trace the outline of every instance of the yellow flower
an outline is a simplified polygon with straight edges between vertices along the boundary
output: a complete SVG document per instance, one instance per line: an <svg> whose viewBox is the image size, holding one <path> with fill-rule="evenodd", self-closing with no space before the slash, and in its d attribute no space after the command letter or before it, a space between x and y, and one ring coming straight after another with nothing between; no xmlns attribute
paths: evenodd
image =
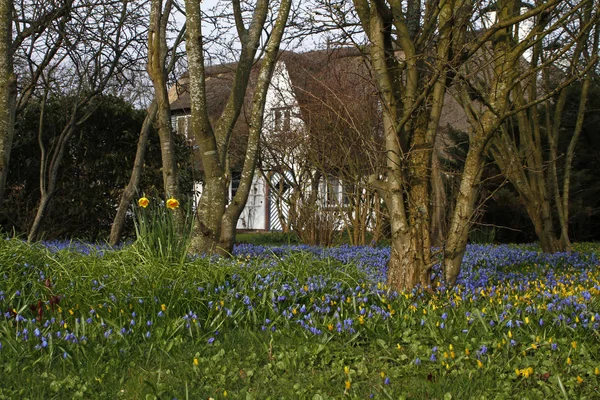
<svg viewBox="0 0 600 400"><path fill-rule="evenodd" d="M470 351L469 348L467 348L465 349L465 353L468 357L470 355Z"/></svg>
<svg viewBox="0 0 600 400"><path fill-rule="evenodd" d="M179 201L173 198L169 198L166 203L166 207L172 210L177 209L179 206Z"/></svg>
<svg viewBox="0 0 600 400"><path fill-rule="evenodd" d="M528 367L528 368L521 370L521 375L526 378L527 378L533 374L533 369L532 367Z"/></svg>
<svg viewBox="0 0 600 400"><path fill-rule="evenodd" d="M570 365L572 364L571 358L569 356L567 359L567 364Z"/></svg>
<svg viewBox="0 0 600 400"><path fill-rule="evenodd" d="M197 358L194 358L193 360L193 364L196 366L200 365L199 364L199 362Z"/></svg>
<svg viewBox="0 0 600 400"><path fill-rule="evenodd" d="M143 208L146 208L149 204L149 199L145 197L143 197L138 200L138 205Z"/></svg>
<svg viewBox="0 0 600 400"><path fill-rule="evenodd" d="M328 324L327 328L328 328L329 331L333 331L334 327L332 324Z"/></svg>
<svg viewBox="0 0 600 400"><path fill-rule="evenodd" d="M483 368L483 363L479 360L477 360L478 369L479 368Z"/></svg>
<svg viewBox="0 0 600 400"><path fill-rule="evenodd" d="M578 374L577 379L577 383L580 384L584 381L583 380Z"/></svg>
<svg viewBox="0 0 600 400"><path fill-rule="evenodd" d="M600 368L596 367L595 366L594 373L594 374L598 376L599 374L600 376Z"/></svg>
<svg viewBox="0 0 600 400"><path fill-rule="evenodd" d="M166 307L167 308L165 304L161 304L161 309L162 311L166 311Z"/></svg>
<svg viewBox="0 0 600 400"><path fill-rule="evenodd" d="M348 366L344 366L344 374L348 375L349 373L349 368Z"/></svg>
<svg viewBox="0 0 600 400"><path fill-rule="evenodd" d="M381 378L384 379L385 377L385 372L381 371L380 374Z"/></svg>
<svg viewBox="0 0 600 400"><path fill-rule="evenodd" d="M223 396L226 397L227 397L228 394L226 390L223 392Z"/></svg>
<svg viewBox="0 0 600 400"><path fill-rule="evenodd" d="M348 380L346 380L345 383L345 389L348 390L349 390L351 386L351 382Z"/></svg>
<svg viewBox="0 0 600 400"><path fill-rule="evenodd" d="M577 343L576 341L572 341L571 344L574 350L575 349L577 348Z"/></svg>

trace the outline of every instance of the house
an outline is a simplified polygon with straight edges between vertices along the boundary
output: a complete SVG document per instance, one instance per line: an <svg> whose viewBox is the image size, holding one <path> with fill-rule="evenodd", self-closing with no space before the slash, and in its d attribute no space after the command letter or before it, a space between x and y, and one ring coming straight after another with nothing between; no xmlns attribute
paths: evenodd
<svg viewBox="0 0 600 400"><path fill-rule="evenodd" d="M374 172L378 165L377 158L383 156L380 120L380 106L376 89L370 75L369 67L359 50L351 47L300 53L284 51L280 54L267 95L259 169L255 175L250 195L237 225L237 229L270 231L287 230L291 219L300 212L296 207L309 204L307 198L311 197L317 208L313 207L309 212L328 212L327 220L339 229L344 222L331 219L342 218L341 211L351 204L354 195L361 196L364 190L359 180ZM207 68L206 90L209 116L216 119L222 112L228 97L236 64L225 64ZM246 99L241 115L234 129L230 165L231 170L230 199L237 190L244 151L236 151L236 147L242 149L248 132L248 119L251 97L251 93ZM189 80L185 74L169 91L173 124L178 133L187 136L190 105L188 89ZM467 131L467 123L462 112L456 113L461 107L448 95L440 126L442 130L449 125L456 129ZM250 78L250 93L258 71L255 65ZM201 163L197 156L195 168L202 171ZM196 193L201 194L200 182Z"/></svg>

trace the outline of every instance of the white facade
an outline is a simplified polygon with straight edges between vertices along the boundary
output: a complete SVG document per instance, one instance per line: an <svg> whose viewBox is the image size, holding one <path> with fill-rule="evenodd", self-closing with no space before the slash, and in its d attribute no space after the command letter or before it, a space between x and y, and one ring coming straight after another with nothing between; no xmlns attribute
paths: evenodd
<svg viewBox="0 0 600 400"><path fill-rule="evenodd" d="M302 132L303 122L300 116L300 108L294 92L289 74L283 61L279 61L275 67L271 83L267 92L263 130L263 137L267 140L277 140L276 136L292 132ZM274 199L269 197L270 189L265 176L269 176L272 180L277 179L277 174L265 173L256 170L247 202L237 222L237 229L244 230L281 230L278 210L275 210ZM287 165L295 166L302 148L297 142L290 142L290 147L282 154ZM181 134L187 136L187 122L189 115L173 116L173 127ZM233 198L239 184L239 172L233 172L229 190L229 199ZM199 203L202 192L202 182L194 184L194 208ZM268 158L268 154L263 154L263 159ZM286 208L282 212L287 213Z"/></svg>

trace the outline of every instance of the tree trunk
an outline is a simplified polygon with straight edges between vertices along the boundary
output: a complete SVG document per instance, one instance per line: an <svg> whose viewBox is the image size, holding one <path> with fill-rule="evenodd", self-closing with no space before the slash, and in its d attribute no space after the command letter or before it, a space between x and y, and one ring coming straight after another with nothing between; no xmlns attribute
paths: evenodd
<svg viewBox="0 0 600 400"><path fill-rule="evenodd" d="M44 220L51 198L53 194L53 190L42 194L39 203L35 218L28 234L28 241L33 242L39 240L39 236L42 224Z"/></svg>
<svg viewBox="0 0 600 400"><path fill-rule="evenodd" d="M225 212L226 202L226 196L228 189L228 181L223 175L219 176L205 176L202 194L200 201L196 210L196 216L194 226L194 233L192 239L190 252L200 254L216 254L227 255L229 249L223 249L220 245L220 241L222 225L222 218Z"/></svg>
<svg viewBox="0 0 600 400"><path fill-rule="evenodd" d="M388 287L397 290L410 290L419 284L426 288L430 285L429 272L431 268L430 262L425 261L430 258L430 248L424 248L422 243L419 240L419 235L414 233L406 235L400 234L392 235L390 260L388 264L388 274L387 283Z"/></svg>
<svg viewBox="0 0 600 400"><path fill-rule="evenodd" d="M436 151L433 156L432 163L431 179L432 193L432 214L431 235L432 245L438 247L442 246L446 238L447 220L449 213L448 208L451 206L447 198L439 157Z"/></svg>
<svg viewBox="0 0 600 400"><path fill-rule="evenodd" d="M138 141L135 159L130 179L122 194L121 198L111 229L109 240L110 246L115 246L120 242L122 229L123 229L128 208L137 190L141 176L151 126L157 114L157 104L154 100L148 108L146 116L141 129Z"/></svg>
<svg viewBox="0 0 600 400"><path fill-rule="evenodd" d="M40 229L47 212L47 209L54 194L56 187L59 167L61 165L65 150L68 142L75 131L76 123L76 117L78 110L76 105L69 120L56 140L56 145L53 146L51 154L46 154L46 150L43 143L43 117L44 119L43 107L46 99L47 91L45 94L42 105L42 111L40 115L40 122L38 136L41 154L40 167L40 200L38 208L28 236L28 241L32 242L39 239Z"/></svg>
<svg viewBox="0 0 600 400"><path fill-rule="evenodd" d="M166 199L173 198L181 201L177 165L175 157L173 131L171 127L171 116L167 90L167 79L166 58L167 54L166 31L172 4L172 0L166 0L163 10L162 0L153 0L151 5L150 26L148 37L148 61L147 70L153 84L157 106L158 132L160 140L163 178L163 185ZM176 219L180 224L183 219L183 212L180 208L176 213Z"/></svg>
<svg viewBox="0 0 600 400"><path fill-rule="evenodd" d="M276 21L270 36L260 70L253 97L248 140L243 168L238 189L235 196L227 207L222 219L222 227L220 237L220 247L231 254L234 245L237 222L246 203L251 189L257 163L260 139L264 120L264 114L268 90L276 63L277 55L291 6L291 0L282 0Z"/></svg>
<svg viewBox="0 0 600 400"><path fill-rule="evenodd" d="M526 210L530 218L539 241L542 251L548 253L553 253L564 249L563 244L557 236L554 229L550 207L550 203L549 199L537 199L534 201L526 201L525 206Z"/></svg>
<svg viewBox="0 0 600 400"><path fill-rule="evenodd" d="M2 201L6 184L14 131L16 99L17 93L16 77L14 72L13 63L12 34L12 11L13 9L11 0L0 0L0 202Z"/></svg>
<svg viewBox="0 0 600 400"><path fill-rule="evenodd" d="M445 279L448 285L454 286L458 277L463 257L465 252L475 204L477 199L478 186L482 172L484 160L483 148L486 142L481 140L478 142L472 142L467 157L453 214L447 236L448 238L445 247L443 263L443 267Z"/></svg>

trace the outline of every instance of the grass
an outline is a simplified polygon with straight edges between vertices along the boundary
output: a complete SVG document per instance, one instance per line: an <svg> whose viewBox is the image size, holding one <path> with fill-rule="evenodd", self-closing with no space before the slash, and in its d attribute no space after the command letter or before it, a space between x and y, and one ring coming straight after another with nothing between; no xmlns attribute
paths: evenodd
<svg viewBox="0 0 600 400"><path fill-rule="evenodd" d="M470 246L458 288L437 287L434 295L419 291L400 294L388 291L383 283L389 248L343 247L326 249L304 246L269 247L248 245L236 246L234 259L198 258L179 262L142 257L132 246L117 251L57 244L31 246L13 238L0 243L0 398L38 399L89 398L125 399L274 398L394 398L429 399L600 398L600 314L600 273L594 245L579 245L582 253L546 255L530 247L502 246Z"/></svg>

